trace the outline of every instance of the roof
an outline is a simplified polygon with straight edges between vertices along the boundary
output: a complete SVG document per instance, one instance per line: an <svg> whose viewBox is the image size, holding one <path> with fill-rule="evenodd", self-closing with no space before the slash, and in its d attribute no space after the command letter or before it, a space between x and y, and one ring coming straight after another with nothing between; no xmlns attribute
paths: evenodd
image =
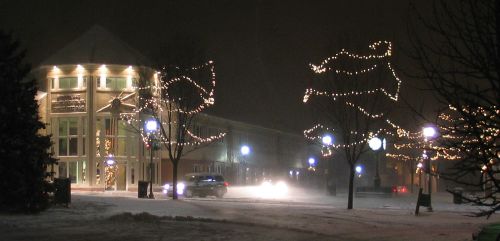
<svg viewBox="0 0 500 241"><path fill-rule="evenodd" d="M41 63L44 65L82 64L90 63L103 64L133 65L146 66L151 66L152 62L138 51L131 47L125 42L108 31L101 26L95 24L93 27L76 39L71 42Z"/></svg>

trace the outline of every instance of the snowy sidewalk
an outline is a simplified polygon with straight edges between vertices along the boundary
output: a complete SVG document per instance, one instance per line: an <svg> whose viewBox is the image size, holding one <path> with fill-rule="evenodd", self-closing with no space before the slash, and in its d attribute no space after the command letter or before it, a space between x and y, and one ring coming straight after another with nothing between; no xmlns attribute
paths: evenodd
<svg viewBox="0 0 500 241"><path fill-rule="evenodd" d="M231 187L226 198L199 198L172 200L156 192L156 199L138 199L136 192L73 192L70 208L59 207L53 208L39 215L30 216L18 215L0 215L0 240L171 240L368 240L385 240L389 241L414 240L470 240L473 233L486 223L500 222L500 218L494 215L489 221L484 218L472 218L464 215L478 208L473 206L452 204L451 195L439 194L433 196L434 213L424 211L417 217L413 215L416 197L409 195L399 196L392 198L355 198L354 210L346 210L346 196L342 193L335 197L326 196L319 194L307 194L298 189L292 189L288 197L279 199L267 199L257 198L242 187Z"/></svg>

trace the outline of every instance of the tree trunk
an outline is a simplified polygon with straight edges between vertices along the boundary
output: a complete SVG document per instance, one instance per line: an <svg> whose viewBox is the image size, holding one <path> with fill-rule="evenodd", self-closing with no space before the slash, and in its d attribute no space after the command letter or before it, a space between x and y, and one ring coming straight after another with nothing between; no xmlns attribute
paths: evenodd
<svg viewBox="0 0 500 241"><path fill-rule="evenodd" d="M353 196L354 180L355 172L354 165L350 165L349 185L348 201L348 205L347 209L353 209Z"/></svg>
<svg viewBox="0 0 500 241"><path fill-rule="evenodd" d="M179 161L172 161L173 167L173 199L176 200L178 199L177 186L178 180L177 180L178 162Z"/></svg>

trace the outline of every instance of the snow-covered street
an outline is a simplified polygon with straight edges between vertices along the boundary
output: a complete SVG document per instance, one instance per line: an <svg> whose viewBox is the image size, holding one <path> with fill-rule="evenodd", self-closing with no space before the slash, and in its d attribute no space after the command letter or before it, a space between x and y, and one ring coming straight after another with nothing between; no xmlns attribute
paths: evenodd
<svg viewBox="0 0 500 241"><path fill-rule="evenodd" d="M473 233L486 223L500 222L500 218L496 215L488 219L465 216L479 208L466 204L458 205L452 203L451 194L440 193L433 196L434 212L427 212L423 206L420 217L414 215L416 196L409 194L400 195L390 198L375 197L355 198L354 210L346 210L347 197L344 192L335 197L325 196L319 193L307 193L300 189L291 189L288 196L274 199L258 198L252 192L252 187L231 187L224 199L218 199L214 197L172 200L157 192L155 200L138 199L135 192L73 192L70 208L56 207L36 216L0 215L0 240L451 240L470 240Z"/></svg>

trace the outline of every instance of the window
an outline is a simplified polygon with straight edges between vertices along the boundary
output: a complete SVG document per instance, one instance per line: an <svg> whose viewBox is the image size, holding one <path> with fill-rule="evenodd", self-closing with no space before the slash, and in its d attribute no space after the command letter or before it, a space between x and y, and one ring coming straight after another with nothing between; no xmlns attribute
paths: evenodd
<svg viewBox="0 0 500 241"><path fill-rule="evenodd" d="M58 127L59 125L58 142L59 149L58 156L78 156L78 118L74 118L59 118Z"/></svg>
<svg viewBox="0 0 500 241"><path fill-rule="evenodd" d="M135 168L133 167L131 167L131 184L134 184L135 182Z"/></svg>
<svg viewBox="0 0 500 241"><path fill-rule="evenodd" d="M73 89L78 87L78 79L75 77L62 77L60 78L59 79L59 89Z"/></svg>
<svg viewBox="0 0 500 241"><path fill-rule="evenodd" d="M203 171L201 170L201 166L197 164L194 164L193 167L193 172L196 173Z"/></svg>
<svg viewBox="0 0 500 241"><path fill-rule="evenodd" d="M108 88L114 90L121 90L126 88L127 87L127 83L126 78L120 77L107 77L106 80L106 88Z"/></svg>
<svg viewBox="0 0 500 241"><path fill-rule="evenodd" d="M62 178L66 178L67 176L67 167L66 162L62 162L60 161L58 165L58 169L59 177Z"/></svg>
<svg viewBox="0 0 500 241"><path fill-rule="evenodd" d="M100 89L114 90L118 90L129 89L136 86L136 79L130 79L126 77L106 77L103 80L101 76L101 79L98 84Z"/></svg>
<svg viewBox="0 0 500 241"><path fill-rule="evenodd" d="M86 87L87 77L61 77L57 78L51 78L51 88L54 89L65 90L69 90L81 88L85 88Z"/></svg>
<svg viewBox="0 0 500 241"><path fill-rule="evenodd" d="M87 128L87 123L86 118L83 118L82 121L82 144L81 142L82 148L82 155L85 156L86 154L86 142Z"/></svg>
<svg viewBox="0 0 500 241"><path fill-rule="evenodd" d="M74 162L69 162L68 175L71 182L72 183L77 183L78 175L78 163L73 161Z"/></svg>
<svg viewBox="0 0 500 241"><path fill-rule="evenodd" d="M79 161L59 161L58 166L58 173L60 178L69 178L71 183L76 184L81 184L86 182L86 177L85 179L86 171L86 160L83 160Z"/></svg>
<svg viewBox="0 0 500 241"><path fill-rule="evenodd" d="M128 127L125 121L108 118L98 118L96 125L97 128L96 133L96 144L98 156L107 156L111 154L115 156L135 156L137 153L137 136L132 132L128 130Z"/></svg>

